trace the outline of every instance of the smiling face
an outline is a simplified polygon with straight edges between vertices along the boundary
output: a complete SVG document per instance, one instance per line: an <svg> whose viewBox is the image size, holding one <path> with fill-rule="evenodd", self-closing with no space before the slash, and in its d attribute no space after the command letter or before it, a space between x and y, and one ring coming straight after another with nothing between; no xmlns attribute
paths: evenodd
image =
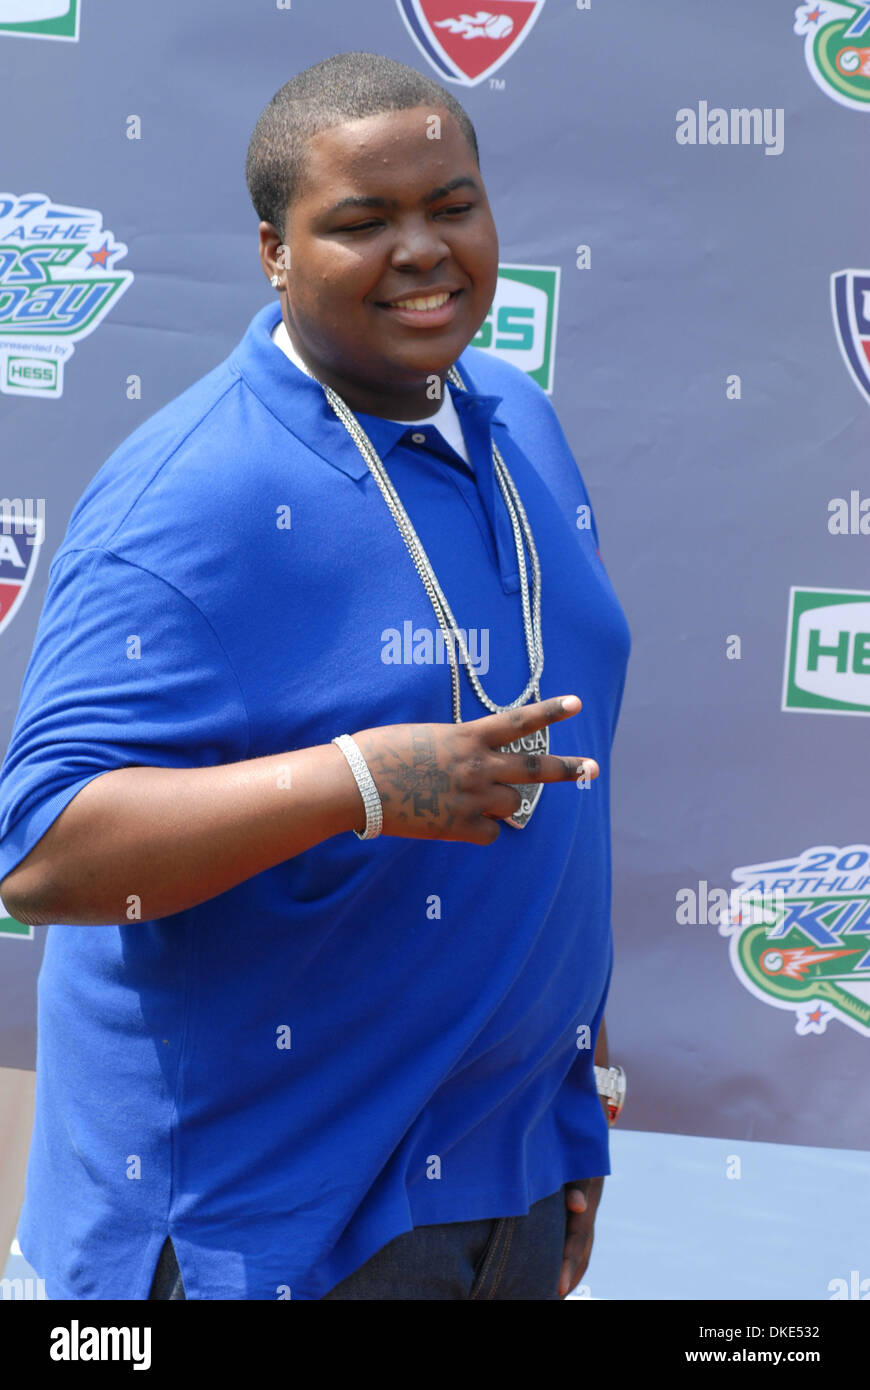
<svg viewBox="0 0 870 1390"><path fill-rule="evenodd" d="M294 346L315 376L335 389L353 410L399 419L423 418L434 413L441 401L426 393L434 374L441 380L476 333L490 309L496 289L499 250L496 230L477 162L457 123L444 108L421 107L378 114L322 131L308 142L304 186L287 211L284 242L289 250L289 270L279 259L281 240L271 223L260 223L260 258L267 275L279 275L283 317ZM440 117L440 139L428 139L433 114ZM398 299L429 307L394 307Z"/></svg>

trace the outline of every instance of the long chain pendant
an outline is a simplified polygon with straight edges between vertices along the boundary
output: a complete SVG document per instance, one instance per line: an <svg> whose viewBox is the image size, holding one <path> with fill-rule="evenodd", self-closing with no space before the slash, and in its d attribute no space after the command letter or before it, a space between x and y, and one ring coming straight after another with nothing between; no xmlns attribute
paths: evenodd
<svg viewBox="0 0 870 1390"><path fill-rule="evenodd" d="M528 822L539 800L543 787L541 782L531 784L515 784L523 799L517 811L503 822L517 829L523 829ZM549 726L518 738L508 745L501 746L501 751L515 753L526 753L547 754L549 750Z"/></svg>
<svg viewBox="0 0 870 1390"><path fill-rule="evenodd" d="M543 649L540 636L540 566L530 527L514 483L493 439L492 444L493 465L513 529L520 577L524 625L531 670L530 681L526 688L538 702L541 697L538 683L543 666ZM373 445L349 407L333 389L324 385L326 399L356 444L384 498L426 589L446 641L450 632L457 632L457 626L424 549ZM522 795L521 805L511 816L503 818L504 823L520 830L528 823L540 797L543 783L515 784ZM549 728L545 727L500 747L505 752L546 754L549 750ZM461 722L460 689L458 663L448 640L455 722ZM523 536L528 544L535 582L534 617L530 610L527 578L523 552ZM469 680L482 702L494 711L500 709L488 699L468 664ZM448 372L449 379L462 390L468 390L454 365ZM460 636L463 659L467 664L468 656ZM307 368L303 368L308 376L314 376Z"/></svg>

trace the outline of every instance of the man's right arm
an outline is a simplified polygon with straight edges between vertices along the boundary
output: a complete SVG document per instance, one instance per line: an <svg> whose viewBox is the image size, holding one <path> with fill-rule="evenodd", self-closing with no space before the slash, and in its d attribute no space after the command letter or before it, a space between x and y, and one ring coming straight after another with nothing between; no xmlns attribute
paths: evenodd
<svg viewBox="0 0 870 1390"><path fill-rule="evenodd" d="M328 744L236 763L194 769L132 766L115 769L92 779L76 794L26 857L0 883L0 894L9 913L26 924L114 924L130 920L131 898L135 898L135 918L150 920L190 909L340 832L365 828L363 801L346 759L337 746Z"/></svg>
<svg viewBox="0 0 870 1390"><path fill-rule="evenodd" d="M331 742L288 753L203 768L120 767L94 777L79 790L35 845L0 884L0 894L11 914L26 924L102 925L165 917L195 907L340 832L365 829L366 817L361 793L343 752ZM562 782L598 776L597 762L580 757L502 751L505 745L578 712L581 702L576 696L552 698L458 724L395 724L365 729L353 735L377 788L383 815L382 834L490 845L502 833L498 821L516 813L522 798L517 786L529 782Z"/></svg>

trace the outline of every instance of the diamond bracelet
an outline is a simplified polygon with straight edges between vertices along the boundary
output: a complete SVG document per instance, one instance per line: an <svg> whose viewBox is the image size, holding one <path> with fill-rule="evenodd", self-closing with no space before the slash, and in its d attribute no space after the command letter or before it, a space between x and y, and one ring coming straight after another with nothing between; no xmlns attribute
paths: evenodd
<svg viewBox="0 0 870 1390"><path fill-rule="evenodd" d="M349 734L341 734L330 741L337 745L346 758L361 793L366 813L366 825L363 833L354 829L354 834L361 840L374 838L381 834L383 822L382 805L378 791L364 758L354 739Z"/></svg>

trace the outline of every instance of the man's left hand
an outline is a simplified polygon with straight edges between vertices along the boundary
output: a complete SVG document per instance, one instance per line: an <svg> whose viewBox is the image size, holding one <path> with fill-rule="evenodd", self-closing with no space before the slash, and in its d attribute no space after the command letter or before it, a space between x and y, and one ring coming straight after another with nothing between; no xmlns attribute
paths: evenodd
<svg viewBox="0 0 870 1390"><path fill-rule="evenodd" d="M560 1299L566 1297L582 1279L588 1265L594 1237L594 1220L603 1190L604 1177L583 1179L563 1186L566 1209L566 1236L562 1268L558 1291Z"/></svg>

